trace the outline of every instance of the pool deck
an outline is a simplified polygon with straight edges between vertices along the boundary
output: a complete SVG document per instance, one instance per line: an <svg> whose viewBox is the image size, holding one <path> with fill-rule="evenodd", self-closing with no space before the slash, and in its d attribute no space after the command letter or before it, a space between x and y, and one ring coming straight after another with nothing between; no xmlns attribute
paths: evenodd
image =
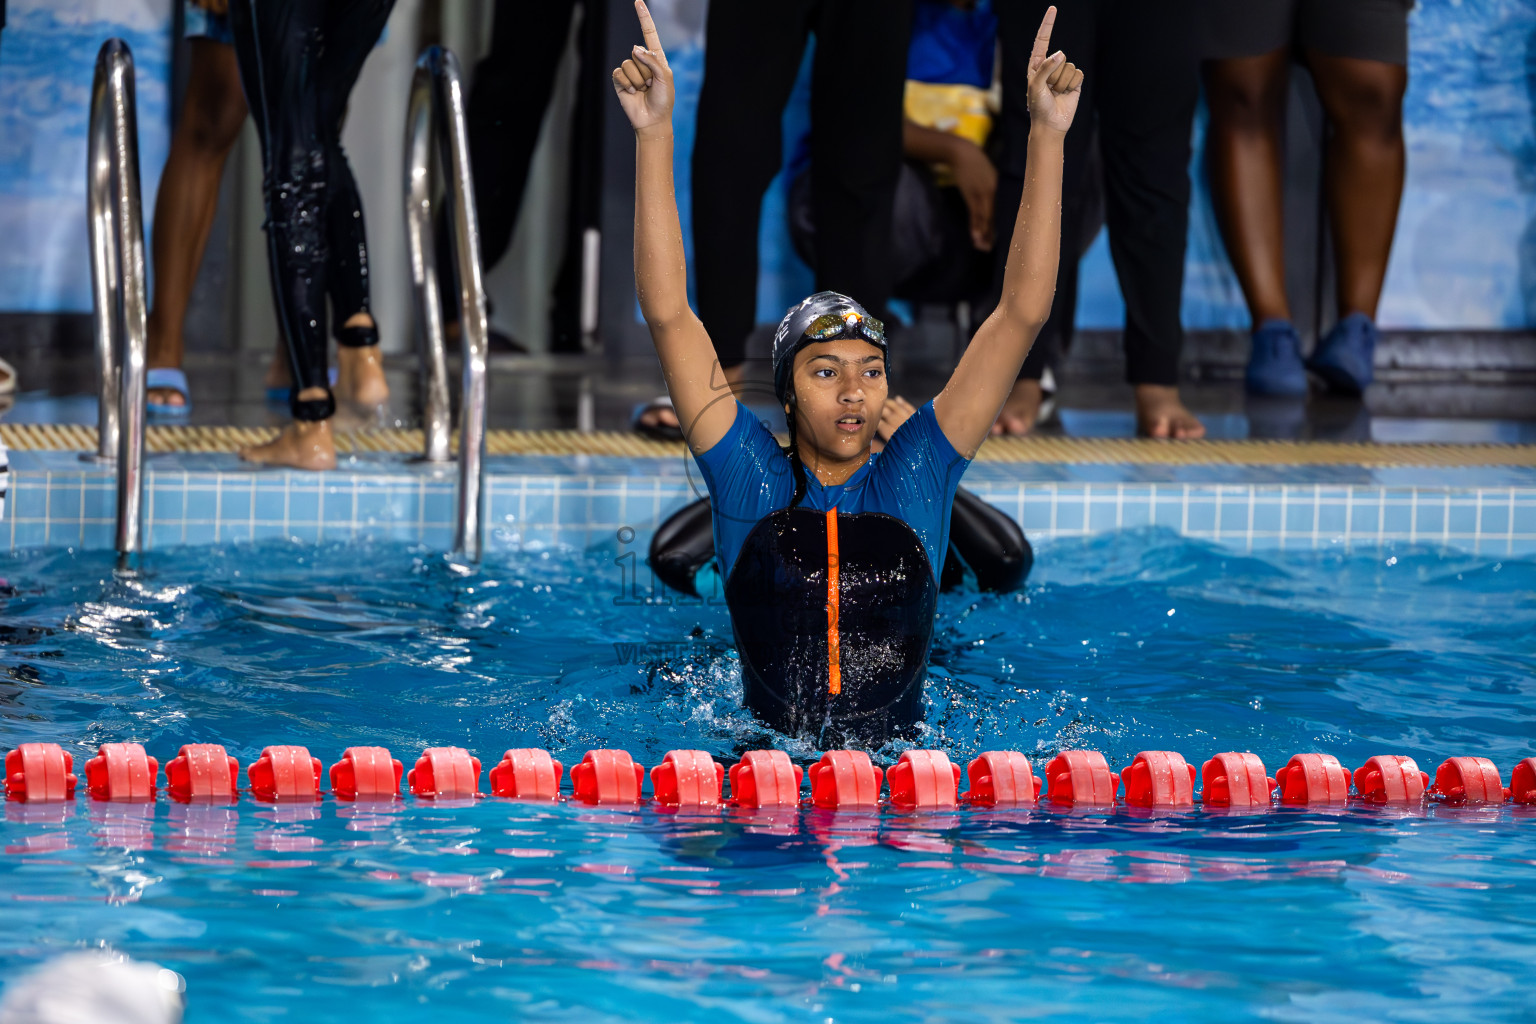
<svg viewBox="0 0 1536 1024"><path fill-rule="evenodd" d="M966 476L965 485L1015 518L1036 542L1117 530L1157 527L1239 550L1430 544L1484 556L1536 554L1536 445L1219 440L1172 442L1125 438L1033 436L988 440ZM253 467L233 455L239 447L269 438L276 430L262 427L154 426L148 432L145 535L147 548L284 539L300 542L391 540L447 549L453 530L456 465L428 465L412 458L422 445L419 429L368 429L339 434L340 466L329 474ZM553 546L642 550L657 524L704 492L683 444L649 441L629 433L561 430L492 430L487 438L487 548L494 550L537 550ZM95 428L77 425L0 423L0 439L11 452L10 495L0 527L0 548L111 547L116 483L110 466L81 460L95 445Z"/></svg>

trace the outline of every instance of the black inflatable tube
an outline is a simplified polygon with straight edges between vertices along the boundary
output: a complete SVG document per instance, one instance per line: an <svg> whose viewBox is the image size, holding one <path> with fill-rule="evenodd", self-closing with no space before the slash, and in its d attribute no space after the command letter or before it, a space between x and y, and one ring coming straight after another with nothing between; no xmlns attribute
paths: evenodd
<svg viewBox="0 0 1536 1024"><path fill-rule="evenodd" d="M1032 548L1019 525L1006 514L963 488L957 491L951 512L950 544L941 574L941 589L948 592L961 584L968 567L982 591L1009 592L1022 587L1034 562ZM672 589L697 598L696 575L714 556L711 509L707 497L688 505L668 518L653 535L649 551L649 561L655 576Z"/></svg>

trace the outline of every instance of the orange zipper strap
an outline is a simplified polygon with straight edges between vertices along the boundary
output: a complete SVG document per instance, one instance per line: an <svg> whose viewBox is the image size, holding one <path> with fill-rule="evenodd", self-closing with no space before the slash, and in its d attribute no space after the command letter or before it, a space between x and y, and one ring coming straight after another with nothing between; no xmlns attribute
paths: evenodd
<svg viewBox="0 0 1536 1024"><path fill-rule="evenodd" d="M829 695L837 696L841 691L839 617L839 561L837 508L835 506L826 512L827 558L827 598Z"/></svg>

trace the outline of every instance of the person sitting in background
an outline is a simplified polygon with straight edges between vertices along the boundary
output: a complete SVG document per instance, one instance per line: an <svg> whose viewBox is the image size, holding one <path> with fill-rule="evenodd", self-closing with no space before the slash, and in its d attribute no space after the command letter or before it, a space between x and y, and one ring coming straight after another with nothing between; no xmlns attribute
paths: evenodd
<svg viewBox="0 0 1536 1024"><path fill-rule="evenodd" d="M997 107L993 92L996 49L996 21L990 0L917 0L904 101L903 150L909 162L917 162L927 170L946 214L945 250L932 262L933 271L956 263L966 271L968 300L984 290L993 242L997 171L987 151ZM921 286L919 282L904 281L897 289L905 294Z"/></svg>
<svg viewBox="0 0 1536 1024"><path fill-rule="evenodd" d="M997 172L986 148L992 129L995 105L993 89L997 26L990 0L917 0L907 65L902 132L903 161L895 193L890 253L896 297L917 303L982 305L991 282L993 217ZM792 181L788 205L790 233L798 254L808 263L815 263L817 240L809 137L800 139L787 170Z"/></svg>
<svg viewBox="0 0 1536 1024"><path fill-rule="evenodd" d="M1110 251L1126 306L1123 338L1127 381L1133 386L1137 433L1158 438L1200 438L1206 429L1183 404L1179 394L1179 364L1184 334L1180 318L1191 185L1188 174L1193 120L1199 93L1198 53L1194 41L1194 0L1070 0L1061 4L1056 39L1085 69L1084 112L1067 137L1062 258L1053 312L1000 415L995 433L1018 435L1033 430L1043 401L1041 378L1054 351L1065 348L1074 330L1080 252L1085 250L1087 191L1099 187L1088 170L1096 127L1103 169L1104 208ZM999 28L1003 87L993 295L1000 294L1012 229L1010 210L1018 203L1028 149L1027 66L1034 30L1049 0L995 0ZM1237 0L1211 0L1229 5L1234 19L1243 17L1248 5Z"/></svg>
<svg viewBox="0 0 1536 1024"><path fill-rule="evenodd" d="M1303 395L1308 391L1306 368L1318 374L1333 392L1358 396L1371 384L1377 333L1375 317L1390 254L1405 177L1402 107L1407 85L1409 0L1250 0L1240 5L1227 0L1207 0L1208 58L1204 67L1210 118L1208 148L1213 195L1227 249L1251 312L1253 336L1246 386L1254 394ZM1323 184L1335 252L1339 320L1304 365L1285 287L1283 192L1283 135L1292 61L1299 59L1310 71L1327 118L1329 131Z"/></svg>

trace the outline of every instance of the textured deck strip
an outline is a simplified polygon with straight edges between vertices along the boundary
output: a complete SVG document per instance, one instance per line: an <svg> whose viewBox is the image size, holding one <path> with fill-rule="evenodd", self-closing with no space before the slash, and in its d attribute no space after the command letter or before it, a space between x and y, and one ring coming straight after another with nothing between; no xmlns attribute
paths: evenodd
<svg viewBox="0 0 1536 1024"><path fill-rule="evenodd" d="M1536 445L1454 444L1399 444L1213 440L1174 442L1121 438L1030 437L989 439L978 453L977 461L994 463L1295 466L1306 465L1346 465L1372 467L1431 467L1504 466L1536 467ZM652 441L630 433L606 432L489 430L486 449L490 455L579 455L673 458L683 455L683 444ZM146 437L149 451L227 453L274 438L277 428L190 426L150 426ZM0 442L13 451L90 451L96 447L96 429L84 425L0 424ZM421 430L379 429L338 433L337 446L341 453L382 452L408 454L422 450Z"/></svg>

